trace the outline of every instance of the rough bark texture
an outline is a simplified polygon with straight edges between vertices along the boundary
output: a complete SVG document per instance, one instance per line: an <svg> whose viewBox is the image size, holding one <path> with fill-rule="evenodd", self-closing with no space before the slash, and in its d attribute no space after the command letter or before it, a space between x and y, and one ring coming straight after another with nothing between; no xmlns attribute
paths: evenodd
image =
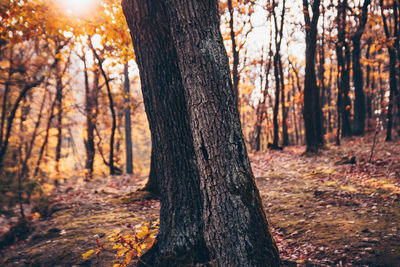
<svg viewBox="0 0 400 267"><path fill-rule="evenodd" d="M191 265L197 263L207 263L209 259L203 236L203 226L202 217L203 203L200 191L200 176L195 160L195 155L185 102L181 76L179 71L176 52L170 33L169 24L164 5L162 1L136 0L125 0L121 3L130 29L141 79L143 97L152 137L152 152L150 181L157 182L160 192L161 209L160 214L160 228L156 245L142 258L143 266L174 266Z"/></svg>
<svg viewBox="0 0 400 267"><path fill-rule="evenodd" d="M276 266L280 263L277 248L269 232L266 218L248 159L231 81L228 60L219 29L217 1L165 1L165 7L163 1L133 0L123 0L123 7L131 32L141 76L145 104L154 143L156 142L154 154L161 193L160 230L156 245L141 259L143 265L160 266L207 265L218 266Z"/></svg>
<svg viewBox="0 0 400 267"><path fill-rule="evenodd" d="M314 1L312 7L313 15L311 20L309 13L308 1L304 0L303 3L303 11L306 25L309 26L306 29L306 68L305 73L304 96L304 107L303 114L305 126L307 152L316 152L321 145L323 145L322 130L322 112L320 102L319 87L318 89L315 70L316 43L317 27L319 16L319 11L320 1L318 0Z"/></svg>
<svg viewBox="0 0 400 267"><path fill-rule="evenodd" d="M239 114L234 101L234 94L230 77L228 60L219 29L218 1L165 1L171 23L173 40L177 50L188 110L196 155L197 164L200 171L200 184L203 202L204 237L213 265L220 266L242 266L275 265L280 264L276 246L269 231L265 215L249 162L240 123Z"/></svg>

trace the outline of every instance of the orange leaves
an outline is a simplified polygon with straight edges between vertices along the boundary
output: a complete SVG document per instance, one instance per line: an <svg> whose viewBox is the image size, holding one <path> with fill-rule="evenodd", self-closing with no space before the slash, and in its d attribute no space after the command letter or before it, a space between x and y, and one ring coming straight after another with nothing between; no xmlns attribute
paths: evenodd
<svg viewBox="0 0 400 267"><path fill-rule="evenodd" d="M116 258L125 257L122 263L114 266L118 266L120 267L127 266L132 260L140 257L146 249L150 248L154 244L156 235L158 231L159 220L148 223L143 223L141 226L137 227L133 234L124 235L117 231L113 234L109 240L114 243L113 249L117 250L116 254Z"/></svg>
<svg viewBox="0 0 400 267"><path fill-rule="evenodd" d="M122 263L112 265L115 267L124 267L131 263L133 260L137 259L148 249L157 241L155 239L158 232L159 224L159 219L146 223L144 223L135 227L135 229L132 234L122 234L119 230L114 230L114 232L108 240L113 243L112 249L116 250L115 254L116 258L123 258ZM82 258L86 259L93 255L93 254L98 255L104 250L104 244L100 243L99 239L95 239L98 247L97 251L92 249L82 254Z"/></svg>

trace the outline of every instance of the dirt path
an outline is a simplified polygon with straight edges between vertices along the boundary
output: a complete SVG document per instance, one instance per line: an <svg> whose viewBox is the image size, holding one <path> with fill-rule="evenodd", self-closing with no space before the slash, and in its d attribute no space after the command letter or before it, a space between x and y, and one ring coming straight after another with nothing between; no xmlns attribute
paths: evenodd
<svg viewBox="0 0 400 267"><path fill-rule="evenodd" d="M285 265L346 266L400 266L400 162L400 142L389 143L379 142L372 162L368 163L370 143L368 139L348 141L339 148L333 147L317 156L309 157L300 155L303 148L295 147L287 148L283 151L270 151L251 155L253 168L268 217ZM70 180L68 184L60 186L49 219L35 221L35 230L29 239L4 251L3 266L70 266L74 265L87 266L111 266L118 261L109 241L109 237L116 228L128 233L136 225L157 218L159 209L159 202L152 200L131 201L130 197L120 198L125 194L140 187L146 180L142 177L121 176L84 183L79 180ZM86 260L82 259L82 253L98 247L96 239L106 249L97 257L93 255ZM344 164L349 157L356 156L356 164Z"/></svg>

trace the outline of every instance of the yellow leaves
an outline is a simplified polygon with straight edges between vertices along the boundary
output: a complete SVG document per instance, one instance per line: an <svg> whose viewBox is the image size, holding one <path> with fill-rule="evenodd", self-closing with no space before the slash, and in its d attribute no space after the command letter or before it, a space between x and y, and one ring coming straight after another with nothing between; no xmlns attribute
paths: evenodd
<svg viewBox="0 0 400 267"><path fill-rule="evenodd" d="M92 255L95 251L92 249L82 254L82 258L85 260Z"/></svg>
<svg viewBox="0 0 400 267"><path fill-rule="evenodd" d="M336 169L332 168L317 168L303 175L305 177L310 177L320 175L327 175L332 174L336 172Z"/></svg>
<svg viewBox="0 0 400 267"><path fill-rule="evenodd" d="M123 248L119 250L118 250L116 254L116 257L120 257L124 255L129 249L130 248Z"/></svg>
<svg viewBox="0 0 400 267"><path fill-rule="evenodd" d="M137 230L132 234L128 234L124 235L118 231L114 231L114 234L108 240L114 243L112 248L117 250L115 256L118 258L124 257L123 262L119 264L113 266L123 267L128 265L132 260L136 259L142 255L145 250L149 248L154 244L155 240L155 236L158 231L159 219L150 223L144 223L134 228Z"/></svg>
<svg viewBox="0 0 400 267"><path fill-rule="evenodd" d="M36 221L40 219L41 215L37 212L29 214L29 218L33 221Z"/></svg>
<svg viewBox="0 0 400 267"><path fill-rule="evenodd" d="M144 224L141 228L141 231L137 234L137 238L143 239L146 235L148 235L149 230L147 226L145 225Z"/></svg>

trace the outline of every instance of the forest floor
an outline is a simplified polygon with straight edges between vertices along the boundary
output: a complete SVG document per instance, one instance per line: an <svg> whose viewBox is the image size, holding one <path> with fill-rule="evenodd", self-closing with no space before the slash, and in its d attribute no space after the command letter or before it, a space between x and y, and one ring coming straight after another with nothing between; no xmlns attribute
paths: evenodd
<svg viewBox="0 0 400 267"><path fill-rule="evenodd" d="M279 248L284 265L289 266L400 266L400 141L387 143L378 137L373 157L369 162L373 138L372 134L365 137L343 140L341 147L331 146L317 155L303 155L304 147L288 147L281 151L269 151L250 154L253 169L271 227ZM114 176L96 180L88 183L74 177L58 187L53 194L52 203L47 210L48 218L31 217L33 233L24 241L20 241L0 252L0 266L110 266L121 261L116 256L108 237L117 229L126 233L131 232L133 227L158 218L159 202L155 200L147 200L145 194L134 201L129 193L145 184L145 177L129 176ZM83 259L82 253L105 245L100 254Z"/></svg>

